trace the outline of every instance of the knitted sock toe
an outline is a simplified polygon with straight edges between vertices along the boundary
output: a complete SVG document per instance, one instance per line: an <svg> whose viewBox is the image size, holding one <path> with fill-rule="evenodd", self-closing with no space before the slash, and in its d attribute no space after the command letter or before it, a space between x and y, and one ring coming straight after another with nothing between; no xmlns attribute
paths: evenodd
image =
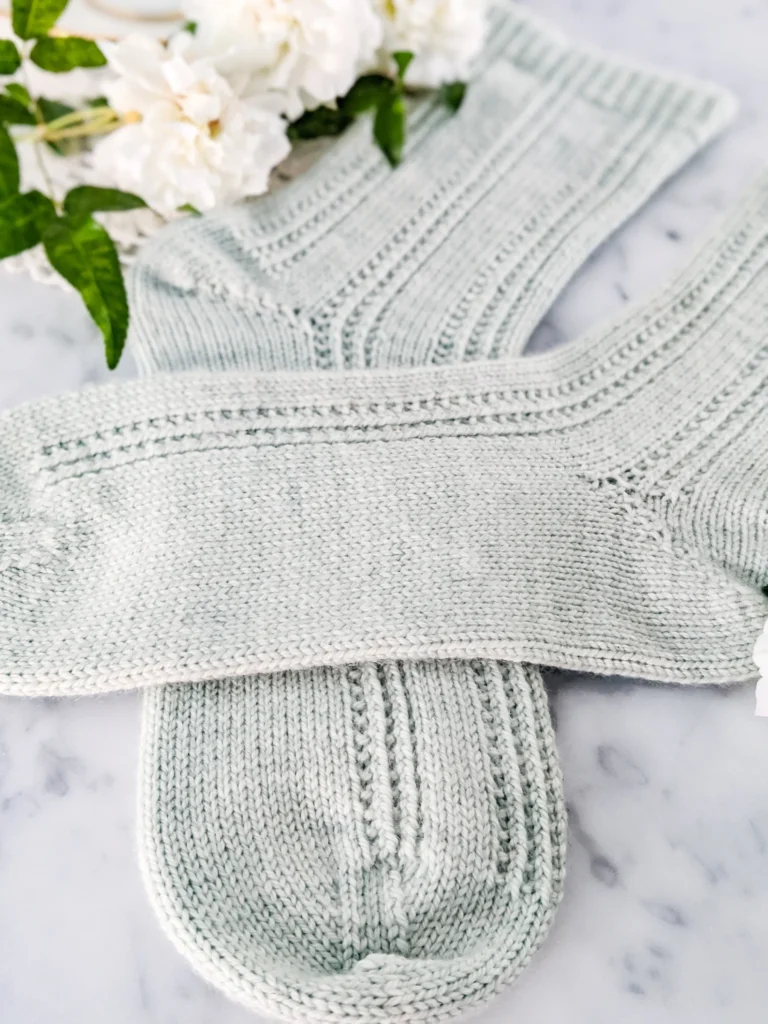
<svg viewBox="0 0 768 1024"><path fill-rule="evenodd" d="M544 937L561 892L565 846L565 816L552 732L539 673L521 666L455 662L353 667L159 689L148 698L144 737L142 850L147 887L167 933L205 977L251 1009L302 1022L439 1021L484 1002L521 971Z"/></svg>
<svg viewBox="0 0 768 1024"><path fill-rule="evenodd" d="M371 142L369 124L355 125L322 161L284 191L257 202L247 214L241 208L186 222L163 234L144 256L132 305L137 331L134 346L140 361L145 357L141 339L153 335L152 355L145 368L174 369L181 353L195 352L202 365L215 365L222 346L237 351L239 365L256 369L417 365L518 353L567 280L599 244L732 117L733 100L718 88L631 66L565 43L556 32L505 1L497 6L493 28L460 112L454 117L437 101L416 105L403 165L393 173ZM202 327L206 336L203 346L196 342Z"/></svg>

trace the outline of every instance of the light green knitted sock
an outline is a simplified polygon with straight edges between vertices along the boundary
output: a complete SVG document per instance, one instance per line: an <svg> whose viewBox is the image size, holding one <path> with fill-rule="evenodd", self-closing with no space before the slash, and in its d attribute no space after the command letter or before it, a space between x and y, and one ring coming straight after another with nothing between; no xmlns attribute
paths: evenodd
<svg viewBox="0 0 768 1024"><path fill-rule="evenodd" d="M0 415L0 692L60 695L387 659L492 658L685 682L731 682L755 678L752 648L765 620L768 579L767 388L768 176L763 177L686 270L642 308L562 349L538 356L435 368L321 373L180 373L93 388Z"/></svg>
<svg viewBox="0 0 768 1024"><path fill-rule="evenodd" d="M564 284L599 244L732 117L733 98L716 87L634 67L568 44L553 29L503 0L462 109L455 117L434 101L417 106L403 165L394 174L371 143L369 124L356 125L317 166L286 190L258 202L248 215L238 209L165 232L144 263L132 308L139 341L153 331L161 334L147 369L172 369L193 356L200 366L220 365L220 352L236 352L238 365L255 369L360 367L435 363L518 353Z"/></svg>
<svg viewBox="0 0 768 1024"><path fill-rule="evenodd" d="M146 887L166 932L203 975L250 1008L298 1021L440 1021L486 1001L519 974L545 937L563 888L566 820L559 769L541 673L533 667L478 660L365 664L150 689L145 695L141 789L141 845ZM176 352L180 370L205 360L200 333L186 353ZM138 339L145 367L152 361L160 333L151 329ZM219 369L238 369L238 353L222 345L215 360Z"/></svg>
<svg viewBox="0 0 768 1024"><path fill-rule="evenodd" d="M484 1002L519 974L544 938L562 891L566 828L561 779L542 679L535 668L480 662L390 662L160 688L145 695L141 793L143 866L149 894L167 933L207 978L250 1008L301 1021L428 1021L444 1019ZM174 369L247 367L251 363L229 339L212 351L193 324L178 348L164 330L162 305L145 264L134 278L134 302L144 313L135 341L144 369L172 360ZM314 363L316 347L308 344L301 355L269 333L261 339L260 356L270 365L294 370ZM172 252L175 265L209 246L207 218L175 250L161 241L160 265ZM200 310L185 300L171 317L181 331ZM209 280L215 293L223 282Z"/></svg>

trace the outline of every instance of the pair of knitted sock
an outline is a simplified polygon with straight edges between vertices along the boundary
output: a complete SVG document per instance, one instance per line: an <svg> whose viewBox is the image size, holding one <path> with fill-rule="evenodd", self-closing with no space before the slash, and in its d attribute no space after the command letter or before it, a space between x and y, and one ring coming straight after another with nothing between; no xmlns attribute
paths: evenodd
<svg viewBox="0 0 768 1024"><path fill-rule="evenodd" d="M150 893L169 935L210 980L250 1007L300 1021L424 1021L444 1019L485 1001L521 971L544 937L562 891L566 811L542 678L532 666L481 660L365 664L151 689L145 697L142 783L144 867ZM165 370L313 370L432 364L516 355L560 289L595 247L730 118L731 101L720 92L623 65L569 46L522 13L498 9L493 33L458 118L429 103L417 109L403 166L393 175L370 148L367 125L356 127L303 179L247 211L236 210L167 232L144 256L133 281L134 347L145 374Z"/></svg>
<svg viewBox="0 0 768 1024"><path fill-rule="evenodd" d="M205 592L210 557L229 560L233 575L200 636L197 601L164 603L165 620L142 614L158 597L134 586L132 542L125 545L120 484L97 472L100 461L199 444L209 413L177 415L170 400L155 412L165 432L154 438L123 418L108 435L92 425L95 445L68 437L42 456L44 474L92 473L86 489L61 488L57 513L109 521L113 529L91 579L105 589L123 565L124 601L114 604L102 589L89 598L106 615L107 671L79 654L70 671L58 656L80 627L55 619L48 657L63 692L160 681L162 656L151 662L156 634L187 638L196 666L175 658L172 674L207 681L157 687L146 693L142 762L142 855L148 887L166 931L206 977L249 1007L299 1021L439 1021L481 1004L521 971L545 935L562 889L566 829L562 788L543 686L537 667L493 660L388 660L349 665L343 650L321 658L299 646L288 672L221 680L210 671L234 627L225 594L237 592L239 621L258 631L274 610L291 622L328 619L319 590L273 590L274 609L260 607L235 580L238 538L263 531L280 581L280 522L244 523L237 495L253 481L216 477L217 551L184 548L181 570ZM133 278L134 347L145 375L159 371L345 370L462 362L516 356L564 283L597 245L729 119L733 104L719 90L636 69L569 46L526 14L502 3L463 108L455 118L433 103L417 108L403 167L392 174L371 146L366 124L355 128L297 184L251 207L185 223L162 234L144 255ZM574 365L555 395L535 379L503 409L486 408L493 430L503 429L504 417L571 420L597 401L596 369L620 388L648 373L640 355L638 316L614 345L600 350L601 366L565 354L558 362ZM47 607L45 559L70 542L35 526L16 543L36 565L30 574L11 543L5 592L0 555L0 596L15 595L17 571L32 580L12 608L20 623ZM475 584L478 567L493 575L495 547L452 546L448 514L445 532L417 538L423 546L444 544L454 583L466 584L463 627L478 634L488 590ZM136 512L160 530L143 538L142 562L155 566L174 545L173 524L156 514L164 497L162 457L143 469L157 485L135 491ZM313 528L316 512L289 468L270 483L295 518ZM408 503L396 504L395 555L407 565L411 527ZM630 503L608 507L606 534L621 534L638 511ZM145 668L112 644L123 628L123 603ZM29 658L21 627L3 647L13 665ZM369 557L360 591L363 604L385 568ZM627 496L635 482L606 471L596 484ZM448 487L436 492L430 511L451 505L450 458L441 453ZM558 593L530 614L557 622L564 599ZM279 404L263 411L267 437L291 414ZM415 649L425 642L425 592L409 640ZM173 492L182 504L196 501L194 474ZM11 459L0 505L20 493ZM640 618L637 633L653 647L655 623ZM405 376L400 411L419 407ZM709 582L694 595L708 607L719 607ZM343 566L345 552L307 549L307 561L331 555ZM473 429L478 415L460 410L451 420ZM2 683L28 685L24 671L10 669ZM722 642L722 670L737 645L729 635ZM391 587L385 593L395 615L405 599ZM236 388L220 419L238 416ZM258 474L259 457L233 465ZM317 534L319 546L336 544L331 531ZM209 452L224 436L217 428L205 443ZM661 577L675 576L665 559L656 564ZM707 676L691 659L687 678ZM337 473L350 495L356 478ZM722 607L744 609L728 592ZM451 389L436 400L450 407ZM672 329L652 323L657 337ZM50 425L42 412L34 430Z"/></svg>

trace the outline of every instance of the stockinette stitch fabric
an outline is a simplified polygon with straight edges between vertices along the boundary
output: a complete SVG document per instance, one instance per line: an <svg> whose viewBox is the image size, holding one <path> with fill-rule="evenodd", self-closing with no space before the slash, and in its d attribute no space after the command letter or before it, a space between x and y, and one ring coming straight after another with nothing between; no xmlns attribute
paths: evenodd
<svg viewBox="0 0 768 1024"><path fill-rule="evenodd" d="M145 696L141 767L140 851L145 884L165 932L202 975L229 996L260 1013L295 1021L439 1021L485 1003L521 972L545 937L562 891L566 830L562 785L544 689L538 669L487 661L389 662L155 688Z"/></svg>

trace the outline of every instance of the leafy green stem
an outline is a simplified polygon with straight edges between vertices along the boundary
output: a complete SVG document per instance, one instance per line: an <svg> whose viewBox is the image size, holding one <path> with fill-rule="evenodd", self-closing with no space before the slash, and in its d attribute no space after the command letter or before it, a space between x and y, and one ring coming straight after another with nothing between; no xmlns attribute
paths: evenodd
<svg viewBox="0 0 768 1024"><path fill-rule="evenodd" d="M56 197L56 191L43 154L41 142L36 138L33 142L36 161L47 190L47 194L53 203L58 207L58 201ZM33 100L32 109L39 128L45 126L45 121L38 100ZM27 92L31 94L31 85L26 65L22 62L21 73Z"/></svg>

